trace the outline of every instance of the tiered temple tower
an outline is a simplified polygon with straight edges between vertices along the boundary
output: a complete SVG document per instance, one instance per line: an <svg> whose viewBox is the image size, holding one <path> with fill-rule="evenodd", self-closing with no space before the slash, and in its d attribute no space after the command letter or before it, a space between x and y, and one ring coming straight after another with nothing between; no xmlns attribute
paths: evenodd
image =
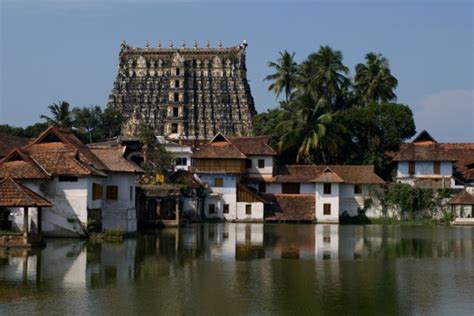
<svg viewBox="0 0 474 316"><path fill-rule="evenodd" d="M118 73L107 106L118 108L126 118L122 133L127 136L136 136L141 122L153 127L157 135L163 135L170 138L208 139L220 132L227 135L245 135L250 133L252 126L252 117L256 114L254 103L246 77L246 66L245 61L247 44L245 41L238 46L223 48L220 41L217 48L211 48L208 41L203 49L195 42L193 47L187 47L184 42L176 49L171 41L167 48L162 48L160 41L154 49L147 42L144 48L132 47L123 42L121 46Z"/></svg>

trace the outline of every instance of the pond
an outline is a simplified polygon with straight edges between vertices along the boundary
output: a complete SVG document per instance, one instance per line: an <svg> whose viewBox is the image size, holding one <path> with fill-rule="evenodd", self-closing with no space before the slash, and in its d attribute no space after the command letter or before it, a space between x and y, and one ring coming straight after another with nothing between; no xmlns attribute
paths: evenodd
<svg viewBox="0 0 474 316"><path fill-rule="evenodd" d="M472 315L474 308L474 228L434 226L418 227L368 225L364 226L317 225L309 224L218 224L201 224L140 234L135 238L126 239L122 242L98 242L68 239L48 239L46 248L40 251L16 251L12 254L0 253L0 314L77 314L86 315L109 314L211 315L264 314L439 314Z"/></svg>

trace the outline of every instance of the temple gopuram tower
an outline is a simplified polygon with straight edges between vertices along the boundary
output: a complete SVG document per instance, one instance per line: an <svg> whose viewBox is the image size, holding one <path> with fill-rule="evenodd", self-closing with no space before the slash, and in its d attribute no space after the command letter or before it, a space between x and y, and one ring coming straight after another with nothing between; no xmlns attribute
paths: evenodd
<svg viewBox="0 0 474 316"><path fill-rule="evenodd" d="M151 47L147 42L144 48L132 47L123 42L120 49L118 73L108 101L108 107L118 108L126 119L122 133L127 136L136 136L141 122L151 126L157 134L170 138L209 139L219 132L229 135L245 135L250 133L252 128L252 117L256 114L254 103L246 76L246 50L247 44L244 40L240 45L224 48L220 42L216 48L211 48L208 41L203 49L195 42L193 47L187 47L184 41L178 49L171 41L167 48L162 47L159 41L156 47Z"/></svg>

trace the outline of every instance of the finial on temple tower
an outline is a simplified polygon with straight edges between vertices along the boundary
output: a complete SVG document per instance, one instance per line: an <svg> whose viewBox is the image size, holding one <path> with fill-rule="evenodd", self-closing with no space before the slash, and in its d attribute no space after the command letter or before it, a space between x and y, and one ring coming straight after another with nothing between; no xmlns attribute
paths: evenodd
<svg viewBox="0 0 474 316"><path fill-rule="evenodd" d="M194 40L194 43L193 48L197 49L198 48L198 44L197 40Z"/></svg>
<svg viewBox="0 0 474 316"><path fill-rule="evenodd" d="M157 44L157 48L162 48L162 45L160 40L158 40Z"/></svg>
<svg viewBox="0 0 474 316"><path fill-rule="evenodd" d="M186 44L185 40L182 40L181 48L186 48Z"/></svg>
<svg viewBox="0 0 474 316"><path fill-rule="evenodd" d="M220 39L218 42L218 48L222 48L222 42Z"/></svg>
<svg viewBox="0 0 474 316"><path fill-rule="evenodd" d="M210 48L210 44L209 40L206 40L205 48L206 46L206 48Z"/></svg>
<svg viewBox="0 0 474 316"><path fill-rule="evenodd" d="M169 48L174 48L174 45L172 39L169 43Z"/></svg>
<svg viewBox="0 0 474 316"><path fill-rule="evenodd" d="M145 48L150 48L149 42L147 39L145 43Z"/></svg>

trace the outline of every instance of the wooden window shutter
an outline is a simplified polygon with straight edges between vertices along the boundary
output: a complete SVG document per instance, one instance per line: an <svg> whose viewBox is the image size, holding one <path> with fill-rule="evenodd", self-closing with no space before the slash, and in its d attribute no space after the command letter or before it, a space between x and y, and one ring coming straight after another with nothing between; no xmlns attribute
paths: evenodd
<svg viewBox="0 0 474 316"><path fill-rule="evenodd" d="M433 167L434 174L440 174L441 172L441 170L440 161L435 161Z"/></svg>
<svg viewBox="0 0 474 316"><path fill-rule="evenodd" d="M100 184L94 183L93 182L92 191L92 200L100 200L102 197L102 188Z"/></svg>
<svg viewBox="0 0 474 316"><path fill-rule="evenodd" d="M246 204L246 209L245 207L246 211L246 215L251 215L252 213L252 205L250 204Z"/></svg>
<svg viewBox="0 0 474 316"><path fill-rule="evenodd" d="M410 175L414 175L415 173L415 163L414 161L410 161L409 164L409 169L408 167L409 171L408 169Z"/></svg>
<svg viewBox="0 0 474 316"><path fill-rule="evenodd" d="M217 176L214 180L214 186L217 187L223 187L224 183L224 179L223 178L219 178Z"/></svg>
<svg viewBox="0 0 474 316"><path fill-rule="evenodd" d="M107 186L106 189L106 200L118 200L118 187L116 186Z"/></svg>
<svg viewBox="0 0 474 316"><path fill-rule="evenodd" d="M331 215L331 204L324 204L323 207L323 214L326 215Z"/></svg>

